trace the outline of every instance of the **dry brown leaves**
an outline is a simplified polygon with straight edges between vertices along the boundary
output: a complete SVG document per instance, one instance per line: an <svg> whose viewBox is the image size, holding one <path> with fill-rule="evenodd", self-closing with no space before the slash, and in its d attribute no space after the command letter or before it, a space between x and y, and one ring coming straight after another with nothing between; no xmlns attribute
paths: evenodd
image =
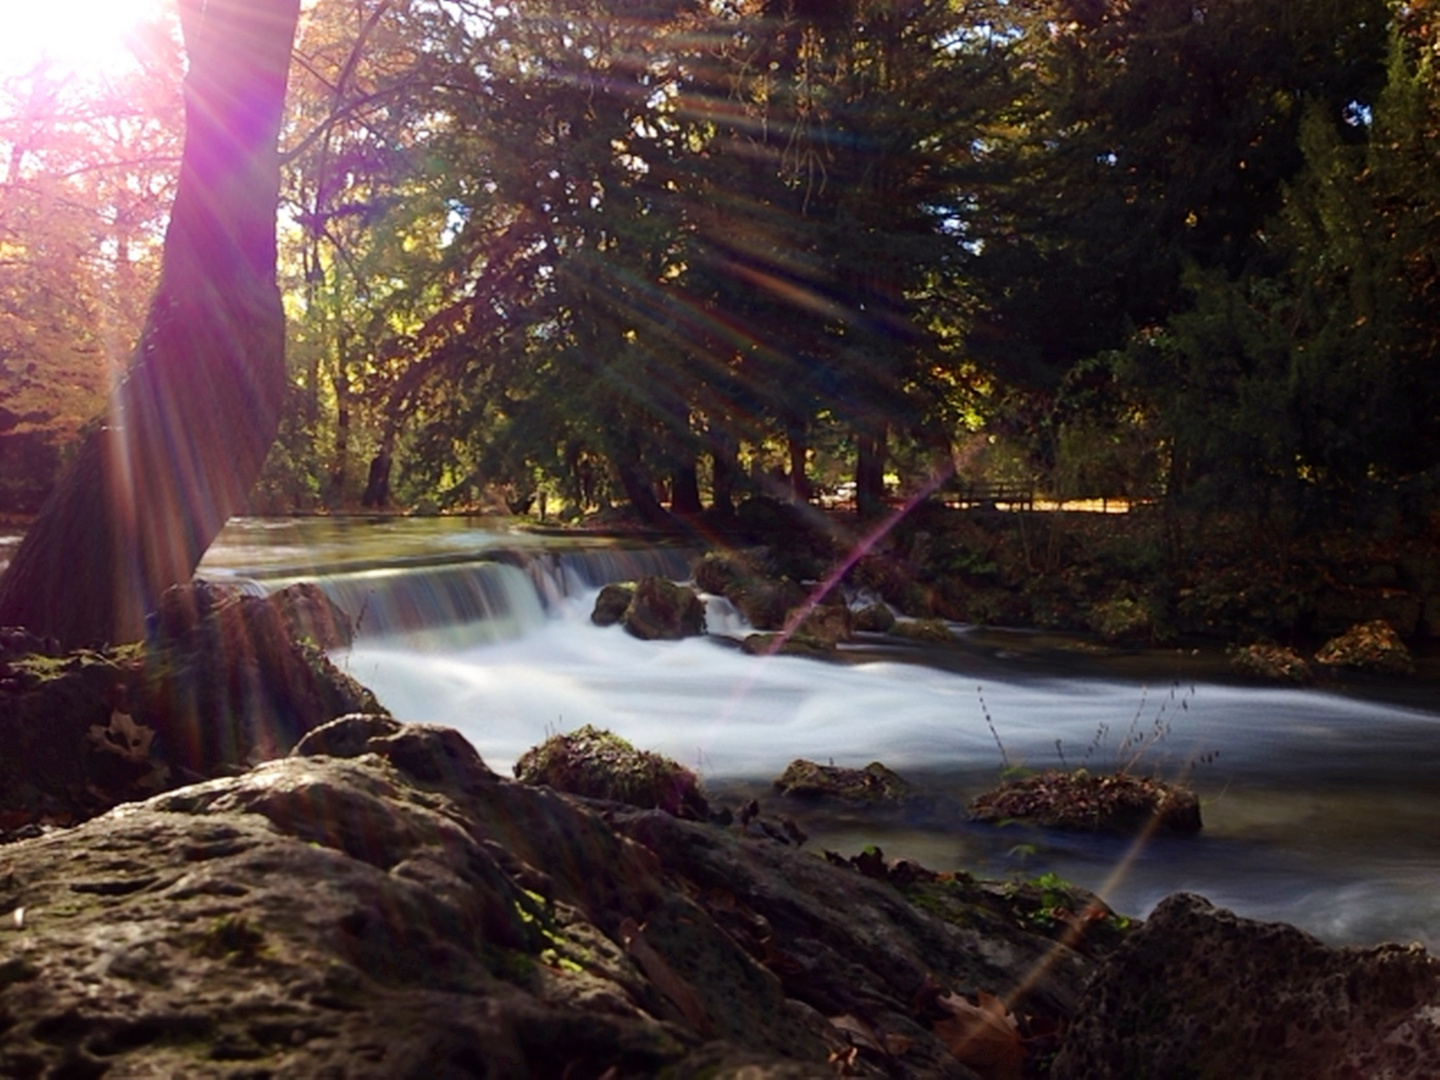
<svg viewBox="0 0 1440 1080"><path fill-rule="evenodd" d="M1016 1019L1003 1002L982 990L977 990L977 1005L956 994L946 994L937 999L938 1006L950 1014L934 1023L933 1030L955 1057L985 1080L1022 1080L1025 1048Z"/></svg>

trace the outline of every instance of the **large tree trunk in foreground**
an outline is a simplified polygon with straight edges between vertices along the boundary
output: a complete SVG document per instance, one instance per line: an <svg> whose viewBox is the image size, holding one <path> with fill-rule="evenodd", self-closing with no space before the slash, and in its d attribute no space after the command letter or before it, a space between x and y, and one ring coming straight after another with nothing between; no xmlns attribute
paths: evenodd
<svg viewBox="0 0 1440 1080"><path fill-rule="evenodd" d="M144 615L164 588L190 579L201 556L230 515L241 508L277 430L284 385L284 321L275 275L275 222L279 177L277 142L299 0L180 0L189 64L186 82L186 137L177 192L165 241L161 278L131 369L110 402L106 425L85 444L22 543L0 585L0 625L21 625L71 646L132 640L142 635Z"/></svg>

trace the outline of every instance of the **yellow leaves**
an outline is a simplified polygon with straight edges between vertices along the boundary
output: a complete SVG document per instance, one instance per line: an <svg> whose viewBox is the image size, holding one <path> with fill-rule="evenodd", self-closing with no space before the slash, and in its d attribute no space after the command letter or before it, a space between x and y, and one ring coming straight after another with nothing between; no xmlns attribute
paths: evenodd
<svg viewBox="0 0 1440 1080"><path fill-rule="evenodd" d="M1021 1080L1026 1050L1015 1018L1002 1001L979 989L976 995L978 1004L972 1004L964 997L949 993L936 999L936 1004L950 1015L934 1022L933 1031L960 1062L973 1070L985 1080Z"/></svg>

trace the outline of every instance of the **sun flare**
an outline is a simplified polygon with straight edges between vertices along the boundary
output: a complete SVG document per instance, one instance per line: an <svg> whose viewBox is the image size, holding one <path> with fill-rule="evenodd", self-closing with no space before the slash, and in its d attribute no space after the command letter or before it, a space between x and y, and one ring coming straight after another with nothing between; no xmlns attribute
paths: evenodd
<svg viewBox="0 0 1440 1080"><path fill-rule="evenodd" d="M43 60L81 75L122 64L131 53L127 38L137 27L166 10L174 0L29 0L23 3L7 3L3 31L0 35L0 76L26 70Z"/></svg>

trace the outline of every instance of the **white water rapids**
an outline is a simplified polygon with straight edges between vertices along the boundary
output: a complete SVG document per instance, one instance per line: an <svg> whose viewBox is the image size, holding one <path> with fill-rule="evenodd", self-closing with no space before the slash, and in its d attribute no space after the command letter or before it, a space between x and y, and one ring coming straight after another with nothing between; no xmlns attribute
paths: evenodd
<svg viewBox="0 0 1440 1080"><path fill-rule="evenodd" d="M869 842L937 869L966 869L993 876L1054 871L1102 893L1117 910L1143 916L1164 894L1188 889L1247 916L1292 922L1332 942L1418 941L1440 947L1440 713L1329 693L1165 679L1151 683L1053 672L980 647L941 653L874 638L846 663L745 656L727 639L644 642L588 622L595 592L604 580L660 570L683 577L686 553L654 550L639 560L598 544L559 555L556 542L455 522L396 522L235 522L201 566L209 576L261 579L265 587L302 577L317 577L361 622L361 637L333 659L372 689L399 718L452 725L465 733L492 767L504 773L523 751L554 732L594 723L697 768L713 790L755 792L774 812L785 808L764 787L795 756L857 767L877 759L954 800L918 819L844 814L803 818L812 843L851 854ZM1173 777L1211 750L1221 755L1189 776L1201 796L1206 829L1197 837L1154 840L1127 862L1127 841L967 824L962 804L998 779L1001 757L986 711L1010 761L1040 768L1059 764L1056 739L1073 767L1104 724L1110 733L1086 763L1093 769L1112 766L1127 731L1169 726L1137 766ZM722 602L711 606L711 631L740 631L733 612Z"/></svg>

